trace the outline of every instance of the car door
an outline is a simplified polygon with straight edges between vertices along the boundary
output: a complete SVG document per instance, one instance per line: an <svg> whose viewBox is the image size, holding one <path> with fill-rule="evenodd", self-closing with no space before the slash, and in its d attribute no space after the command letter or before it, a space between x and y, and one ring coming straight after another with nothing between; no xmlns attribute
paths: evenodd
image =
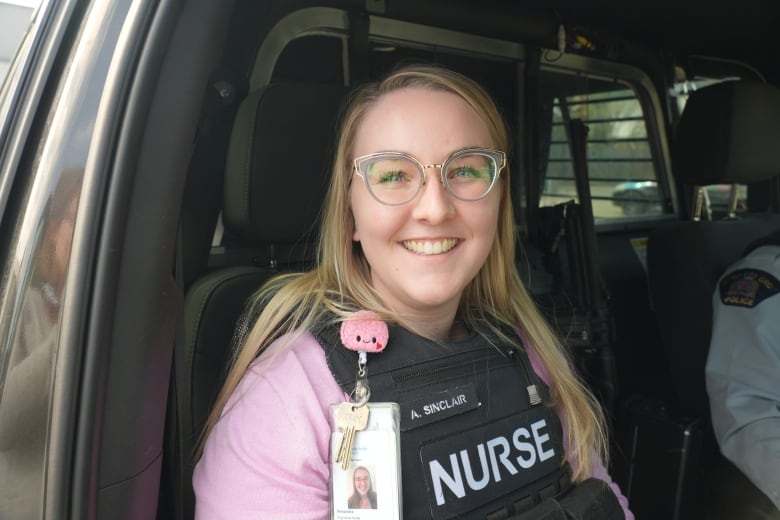
<svg viewBox="0 0 780 520"><path fill-rule="evenodd" d="M0 518L152 518L156 515L172 349L177 331L181 294L175 278L176 216L203 88L210 62L221 51L213 32L222 30L230 2L127 0L44 1L0 96L0 411Z"/></svg>

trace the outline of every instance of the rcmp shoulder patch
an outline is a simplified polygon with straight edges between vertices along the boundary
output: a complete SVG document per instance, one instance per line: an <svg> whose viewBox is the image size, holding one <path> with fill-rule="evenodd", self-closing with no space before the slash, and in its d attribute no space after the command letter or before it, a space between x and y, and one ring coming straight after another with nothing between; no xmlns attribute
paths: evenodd
<svg viewBox="0 0 780 520"><path fill-rule="evenodd" d="M750 268L737 270L726 275L721 281L719 287L721 302L726 305L753 308L764 300L780 292L780 281L774 276L766 271Z"/></svg>

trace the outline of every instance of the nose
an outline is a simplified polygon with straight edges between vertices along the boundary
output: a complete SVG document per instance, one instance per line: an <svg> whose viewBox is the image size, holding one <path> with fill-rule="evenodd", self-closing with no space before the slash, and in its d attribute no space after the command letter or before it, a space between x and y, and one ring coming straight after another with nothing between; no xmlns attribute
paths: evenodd
<svg viewBox="0 0 780 520"><path fill-rule="evenodd" d="M416 199L411 202L415 205L412 212L413 219L414 218L434 225L445 221L453 216L455 211L452 198L441 181L440 170L439 165L432 165L438 168L425 167L431 169L431 171L426 171L426 177L421 192Z"/></svg>

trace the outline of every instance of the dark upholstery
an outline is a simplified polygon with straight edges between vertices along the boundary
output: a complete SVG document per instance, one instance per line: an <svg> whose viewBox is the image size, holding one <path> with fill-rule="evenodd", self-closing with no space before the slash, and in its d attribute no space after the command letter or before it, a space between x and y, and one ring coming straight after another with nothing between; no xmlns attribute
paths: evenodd
<svg viewBox="0 0 780 520"><path fill-rule="evenodd" d="M227 364L235 324L251 294L277 270L249 267L231 267L212 272L195 281L188 291L185 306L185 335L189 358L184 361L189 370L185 376L190 388L191 428L196 434L205 422L217 390L220 388L224 374L222 370Z"/></svg>
<svg viewBox="0 0 780 520"><path fill-rule="evenodd" d="M329 177L329 169L335 147L337 115L345 92L344 87L304 84L274 84L259 92L251 94L244 100L237 115L229 149L224 190L223 220L226 228L236 233L246 242L289 242L299 239L311 231L317 219Z"/></svg>
<svg viewBox="0 0 780 520"><path fill-rule="evenodd" d="M681 414L705 419L704 442L696 478L701 509L698 516L713 520L766 518L760 513L766 506L767 499L719 453L712 431L705 381L705 368L710 344L712 323L712 297L718 280L728 266L739 258L751 242L780 228L780 214L748 214L736 220L679 222L670 226L657 227L648 237L647 261L650 291ZM769 85L740 82L729 82L705 88L692 94L682 115L672 153L675 177L685 184L700 186L722 183L752 183L770 179L780 172L780 90Z"/></svg>
<svg viewBox="0 0 780 520"><path fill-rule="evenodd" d="M711 300L717 281L728 266L736 260L753 240L780 228L780 215L762 215L743 220L706 222L684 222L670 227L658 228L650 234L647 257L652 298L666 355L669 360L676 392L683 409L686 413L701 417L709 416L709 406L706 392L704 369L709 348L712 324L712 311Z"/></svg>
<svg viewBox="0 0 780 520"><path fill-rule="evenodd" d="M676 142L672 151L674 174L677 179L685 184L696 185L748 183L766 180L780 173L780 90L773 85L738 81L730 81L711 86L694 92L690 97L678 126Z"/></svg>
<svg viewBox="0 0 780 520"><path fill-rule="evenodd" d="M311 268L315 246L317 218L324 198L335 146L339 109L347 91L342 87L312 84L275 84L248 96L239 108L233 128L226 166L223 211L226 240L224 255L227 264L196 279L186 291L184 306L184 346L177 385L179 395L180 451L185 459L181 469L184 492L184 518L192 517L193 498L190 485L192 466L188 462L225 375L232 353L231 346L238 319L250 295L272 276L282 271Z"/></svg>
<svg viewBox="0 0 780 520"><path fill-rule="evenodd" d="M711 334L711 299L717 280L727 267L739 258L749 243L780 227L780 214L749 214L736 220L683 222L657 228L649 235L647 259L651 294L665 351L669 360L676 391L684 412L703 417L710 415L704 380L704 372ZM690 97L679 123L677 137L672 151L675 177L687 184L702 185L721 183L750 183L769 179L780 173L780 98L780 90L770 85L745 82L725 82L696 91Z"/></svg>

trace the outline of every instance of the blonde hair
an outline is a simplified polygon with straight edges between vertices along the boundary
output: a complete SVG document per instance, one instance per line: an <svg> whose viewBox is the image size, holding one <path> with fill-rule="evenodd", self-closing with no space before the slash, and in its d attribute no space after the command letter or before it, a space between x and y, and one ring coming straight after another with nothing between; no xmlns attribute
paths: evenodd
<svg viewBox="0 0 780 520"><path fill-rule="evenodd" d="M325 202L318 256L319 266L311 272L281 275L264 285L250 304L248 315L258 317L236 357L205 427L202 440L206 438L220 417L229 398L253 361L272 342L284 334L289 345L299 334L328 319L338 322L359 308L375 311L384 319L412 328L409 324L383 306L381 298L370 283L369 266L359 245L352 240L353 224L349 202L349 188L352 177L352 154L357 134L366 111L387 93L406 88L415 88L454 93L468 103L484 121L496 148L508 151L509 141L502 117L489 95L473 81L455 72L435 66L414 65L401 68L382 81L361 87L353 96L343 117L329 188ZM459 317L469 329L477 329L489 324L493 332L505 337L499 327L517 328L533 347L550 374L552 405L567 417L568 434L565 443L573 462L573 480L580 481L589 477L593 457L598 454L605 460L607 455L604 422L600 407L572 369L564 348L531 299L520 279L515 264L515 232L509 185L509 174L506 170L502 176L503 181L496 238L483 266L473 281L464 288L459 307Z"/></svg>

